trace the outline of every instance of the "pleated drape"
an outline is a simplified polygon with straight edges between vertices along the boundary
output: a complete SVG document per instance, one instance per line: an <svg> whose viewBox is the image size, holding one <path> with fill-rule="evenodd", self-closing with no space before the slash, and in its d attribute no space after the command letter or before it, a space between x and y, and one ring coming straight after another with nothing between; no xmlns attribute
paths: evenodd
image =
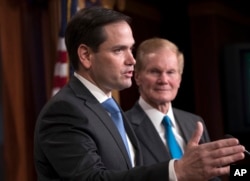
<svg viewBox="0 0 250 181"><path fill-rule="evenodd" d="M4 139L3 143L4 159L4 176L6 181L32 181L36 180L36 176L33 161L33 135L36 118L41 108L51 95L51 90L53 77L54 61L56 56L56 52L58 25L58 6L59 0L48 1L47 5L43 6L39 5L31 4L31 1L25 0L0 0L0 37L1 57L2 63L0 72L2 78L1 82L2 86L3 122L3 135Z"/></svg>

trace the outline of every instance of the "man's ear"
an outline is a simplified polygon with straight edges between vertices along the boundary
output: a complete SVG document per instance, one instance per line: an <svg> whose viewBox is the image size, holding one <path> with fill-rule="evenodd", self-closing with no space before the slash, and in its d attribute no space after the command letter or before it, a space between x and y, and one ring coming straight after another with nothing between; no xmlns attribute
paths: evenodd
<svg viewBox="0 0 250 181"><path fill-rule="evenodd" d="M180 75L179 83L178 88L181 86L182 79L182 75Z"/></svg>
<svg viewBox="0 0 250 181"><path fill-rule="evenodd" d="M140 74L136 71L134 71L134 79L138 87L140 84Z"/></svg>
<svg viewBox="0 0 250 181"><path fill-rule="evenodd" d="M84 44L82 44L78 47L77 51L79 59L81 64L84 68L89 69L91 67L90 54L90 48Z"/></svg>
<svg viewBox="0 0 250 181"><path fill-rule="evenodd" d="M178 83L177 87L180 88L182 80L182 74L179 72L178 76L179 75Z"/></svg>

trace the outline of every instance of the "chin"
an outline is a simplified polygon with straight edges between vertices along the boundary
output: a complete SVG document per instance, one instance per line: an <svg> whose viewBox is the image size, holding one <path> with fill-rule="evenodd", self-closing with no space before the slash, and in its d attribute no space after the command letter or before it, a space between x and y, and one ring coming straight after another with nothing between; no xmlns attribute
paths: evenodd
<svg viewBox="0 0 250 181"><path fill-rule="evenodd" d="M159 102L163 104L171 102L173 99L168 97L169 98L163 97L159 97L157 98L158 102Z"/></svg>
<svg viewBox="0 0 250 181"><path fill-rule="evenodd" d="M122 84L121 84L118 89L119 90L121 90L131 87L132 83L133 82L128 83L130 82Z"/></svg>

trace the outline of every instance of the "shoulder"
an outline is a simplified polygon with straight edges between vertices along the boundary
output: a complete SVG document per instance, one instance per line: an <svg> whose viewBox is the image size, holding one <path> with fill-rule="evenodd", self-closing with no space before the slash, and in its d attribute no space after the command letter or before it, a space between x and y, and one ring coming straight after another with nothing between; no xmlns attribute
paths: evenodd
<svg viewBox="0 0 250 181"><path fill-rule="evenodd" d="M143 120L148 119L148 118L146 114L139 104L138 103L137 101L130 110L125 111L125 114L129 122L136 125L139 125Z"/></svg>
<svg viewBox="0 0 250 181"><path fill-rule="evenodd" d="M140 105L139 105L137 101L129 110L125 111L126 116L131 117L133 117L133 115L139 114L143 112L144 112Z"/></svg>
<svg viewBox="0 0 250 181"><path fill-rule="evenodd" d="M194 122L201 121L203 124L204 122L203 118L199 115L183 110L175 108L173 108L173 112L175 117L177 117L177 119L181 117L183 119L191 121L196 121Z"/></svg>

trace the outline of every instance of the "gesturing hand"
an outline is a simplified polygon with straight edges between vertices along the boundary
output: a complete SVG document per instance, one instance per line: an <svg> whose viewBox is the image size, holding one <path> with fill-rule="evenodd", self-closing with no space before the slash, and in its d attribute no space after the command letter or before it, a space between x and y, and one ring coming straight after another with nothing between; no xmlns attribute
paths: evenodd
<svg viewBox="0 0 250 181"><path fill-rule="evenodd" d="M203 127L201 122L197 122L197 127L192 137L189 141L186 148L182 159L175 161L174 165L176 174L178 181L183 181L190 180L195 181L201 180L203 181L218 176L229 174L230 169L229 164L233 163L240 160L244 158L244 152L245 148L241 145L239 145L239 141L236 138L224 139L198 145L203 132Z"/></svg>

